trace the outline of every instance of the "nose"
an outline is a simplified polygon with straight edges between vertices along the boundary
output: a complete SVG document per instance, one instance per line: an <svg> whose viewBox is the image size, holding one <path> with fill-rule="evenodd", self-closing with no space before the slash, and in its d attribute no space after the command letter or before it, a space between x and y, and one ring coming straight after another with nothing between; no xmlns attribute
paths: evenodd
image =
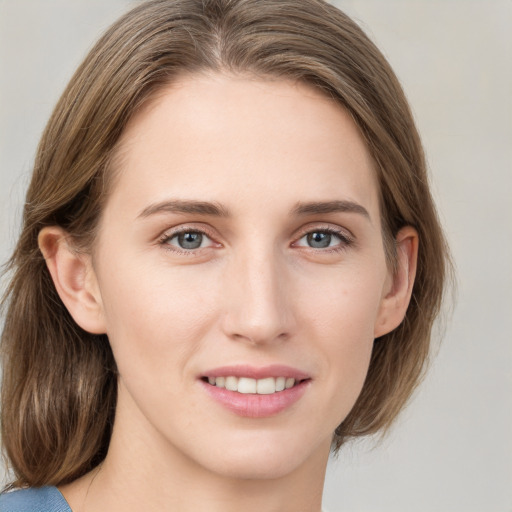
<svg viewBox="0 0 512 512"><path fill-rule="evenodd" d="M295 327L295 319L292 302L293 296L292 284L289 277L289 272L284 263L270 250L266 255L262 250L255 255L254 251L250 254L242 255L234 260L227 270L225 293L224 292L225 310L223 321L223 332L231 339L258 345L286 340L292 335Z"/></svg>

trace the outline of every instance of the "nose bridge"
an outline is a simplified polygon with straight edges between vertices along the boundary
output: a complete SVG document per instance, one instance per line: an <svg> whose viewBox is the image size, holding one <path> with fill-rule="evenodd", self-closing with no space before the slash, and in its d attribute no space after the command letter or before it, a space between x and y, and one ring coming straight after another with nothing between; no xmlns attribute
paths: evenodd
<svg viewBox="0 0 512 512"><path fill-rule="evenodd" d="M234 257L229 270L230 274L230 285L227 291L226 316L225 331L231 337L257 343L271 342L288 337L293 329L293 315L286 267L283 260L273 247L253 247Z"/></svg>

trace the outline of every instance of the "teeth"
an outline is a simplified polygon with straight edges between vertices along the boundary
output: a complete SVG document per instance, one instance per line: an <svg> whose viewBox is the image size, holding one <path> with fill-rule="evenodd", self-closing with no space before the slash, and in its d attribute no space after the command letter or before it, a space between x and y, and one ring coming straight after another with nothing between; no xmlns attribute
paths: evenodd
<svg viewBox="0 0 512 512"><path fill-rule="evenodd" d="M294 386L295 382L295 379L291 378L287 378L285 382L285 388L288 389Z"/></svg>
<svg viewBox="0 0 512 512"><path fill-rule="evenodd" d="M255 379L247 378L239 378L238 381L237 389L236 390L240 393L248 394L251 393L256 393L257 391L257 382Z"/></svg>
<svg viewBox="0 0 512 512"><path fill-rule="evenodd" d="M227 390L234 391L238 391L238 380L237 378L232 376L228 376L225 380L225 387Z"/></svg>
<svg viewBox="0 0 512 512"><path fill-rule="evenodd" d="M295 379L291 378L279 377L275 378L271 377L260 379L255 379L244 377L239 378L232 376L225 377L208 377L208 382L212 385L232 391L236 391L243 394L273 394L284 390L285 389L289 389L295 385Z"/></svg>
<svg viewBox="0 0 512 512"><path fill-rule="evenodd" d="M275 379L271 377L270 378L260 379L256 381L256 384L257 394L272 394L276 392L276 388Z"/></svg>

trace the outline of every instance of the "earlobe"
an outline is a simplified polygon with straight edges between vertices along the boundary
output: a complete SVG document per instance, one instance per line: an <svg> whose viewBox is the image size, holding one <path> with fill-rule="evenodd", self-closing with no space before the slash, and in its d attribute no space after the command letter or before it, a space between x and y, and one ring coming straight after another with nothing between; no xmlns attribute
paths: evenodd
<svg viewBox="0 0 512 512"><path fill-rule="evenodd" d="M44 257L56 289L62 301L77 324L89 333L100 334L106 333L101 297L95 274L91 264L90 256L78 252L71 245L69 236L66 231L56 225L41 229L38 238L39 247Z"/></svg>
<svg viewBox="0 0 512 512"><path fill-rule="evenodd" d="M399 231L395 239L396 245L396 256L397 260L396 271L391 276L389 285L383 297L375 326L374 338L376 338L388 333L400 325L404 318L411 298L416 273L419 238L416 230L410 226L406 226Z"/></svg>

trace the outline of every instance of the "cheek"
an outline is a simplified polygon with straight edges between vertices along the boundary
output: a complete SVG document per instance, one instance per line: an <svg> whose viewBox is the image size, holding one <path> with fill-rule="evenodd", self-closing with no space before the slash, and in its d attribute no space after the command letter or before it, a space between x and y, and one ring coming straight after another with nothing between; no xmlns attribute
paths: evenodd
<svg viewBox="0 0 512 512"><path fill-rule="evenodd" d="M311 292L303 296L303 303L301 308L304 328L309 335L304 341L314 340L322 355L318 378L329 391L325 394L331 398L327 407L333 419L333 423L336 427L349 412L361 391L368 370L374 339L374 326L379 309L382 289L379 285L383 280L383 273L372 271L369 267L366 272L351 271L340 273L339 277L332 276L324 280L321 287L315 287L304 282L303 287Z"/></svg>
<svg viewBox="0 0 512 512"><path fill-rule="evenodd" d="M304 277L295 294L300 297L300 310L309 317L308 323L320 330L330 332L324 339L329 340L335 339L344 340L346 344L357 347L362 339L373 339L374 324L377 318L382 297L385 278L385 266L373 263L365 266L348 265L344 268L334 269L318 274Z"/></svg>
<svg viewBox="0 0 512 512"><path fill-rule="evenodd" d="M162 375L169 375L168 368L180 361L186 362L189 357L201 344L215 316L215 292L206 272L191 268L175 268L158 265L139 266L129 261L118 261L114 270L104 275L102 293L107 326L107 332L120 372L131 367L137 372L148 371L156 378ZM175 369L171 374L176 375Z"/></svg>

